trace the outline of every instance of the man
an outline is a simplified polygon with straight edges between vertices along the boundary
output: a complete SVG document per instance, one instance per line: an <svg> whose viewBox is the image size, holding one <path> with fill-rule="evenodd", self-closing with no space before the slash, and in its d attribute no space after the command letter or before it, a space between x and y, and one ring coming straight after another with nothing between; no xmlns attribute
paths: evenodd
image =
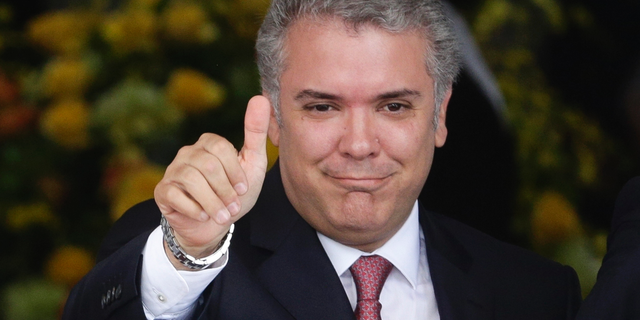
<svg viewBox="0 0 640 320"><path fill-rule="evenodd" d="M640 319L640 196L640 177L636 177L627 183L619 194L612 219L611 230L608 241L608 250L598 274L597 282L579 312L578 319L590 320L601 319Z"/></svg>
<svg viewBox="0 0 640 320"><path fill-rule="evenodd" d="M580 302L578 282L574 271L493 239L445 217L423 210L416 199L427 178L435 146L443 146L447 133L444 116L458 66L455 37L438 1L358 1L308 1L274 0L262 26L256 45L264 95L250 99L245 118L245 143L239 154L225 138L207 133L194 145L181 149L155 191L157 206L149 201L133 208L118 222L105 242L104 260L73 290L63 318L160 319L355 319L442 319L572 319ZM280 150L279 164L266 175L266 135ZM162 212L162 228L156 228Z"/></svg>

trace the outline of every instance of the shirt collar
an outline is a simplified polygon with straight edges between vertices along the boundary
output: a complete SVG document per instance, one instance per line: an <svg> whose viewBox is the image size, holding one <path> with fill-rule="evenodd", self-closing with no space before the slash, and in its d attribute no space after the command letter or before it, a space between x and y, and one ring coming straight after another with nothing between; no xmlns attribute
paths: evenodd
<svg viewBox="0 0 640 320"><path fill-rule="evenodd" d="M319 239L333 266L339 276L346 272L349 268L360 256L367 255L379 255L385 258L391 262L411 284L415 288L418 282L419 261L420 253L420 231L418 207L418 202L416 201L408 218L400 229L383 246L371 253L364 252L342 244L318 232L317 233Z"/></svg>

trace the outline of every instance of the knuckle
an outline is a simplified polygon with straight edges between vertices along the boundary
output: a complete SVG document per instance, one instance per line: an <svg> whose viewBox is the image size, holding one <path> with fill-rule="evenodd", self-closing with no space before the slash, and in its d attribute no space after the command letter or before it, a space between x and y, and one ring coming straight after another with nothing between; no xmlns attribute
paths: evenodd
<svg viewBox="0 0 640 320"><path fill-rule="evenodd" d="M221 190L217 192L217 193L219 197L225 205L227 205L233 202L237 196L234 190L229 188L230 189Z"/></svg>
<svg viewBox="0 0 640 320"><path fill-rule="evenodd" d="M175 207L176 203L177 204L178 200L183 194L182 190L172 185L171 185L164 191L165 197L161 198L163 203L171 207Z"/></svg>
<svg viewBox="0 0 640 320"><path fill-rule="evenodd" d="M190 154L192 147L193 146L183 146L178 150L176 158L181 158L186 157Z"/></svg>
<svg viewBox="0 0 640 320"><path fill-rule="evenodd" d="M212 185L214 190L215 194L220 201L224 203L225 206L236 200L237 195L231 184L231 183L226 177L222 180L218 180L218 182Z"/></svg>
<svg viewBox="0 0 640 320"><path fill-rule="evenodd" d="M163 199L166 193L166 184L163 183L164 179L163 179L155 186L154 191L154 197L156 200L159 199Z"/></svg>
<svg viewBox="0 0 640 320"><path fill-rule="evenodd" d="M179 168L179 164L174 161L168 165L165 171L163 178L161 181L162 182L163 182L162 180L170 180L169 179L169 177Z"/></svg>
<svg viewBox="0 0 640 320"><path fill-rule="evenodd" d="M202 175L199 171L194 169L191 167L185 167L183 171L182 171L180 175L182 178L184 184L194 186L198 184L202 179Z"/></svg>
<svg viewBox="0 0 640 320"><path fill-rule="evenodd" d="M199 138L197 142L193 146L198 146L206 148L208 146L212 144L218 143L221 140L225 140L225 139L218 135L211 133L203 133Z"/></svg>
<svg viewBox="0 0 640 320"><path fill-rule="evenodd" d="M208 199L208 201L201 203L201 205L206 212L211 213L216 213L224 207L224 205L218 200L214 198L212 199Z"/></svg>
<svg viewBox="0 0 640 320"><path fill-rule="evenodd" d="M201 169L205 175L214 175L221 171L222 169L222 164L216 159L208 159L203 162L203 165Z"/></svg>
<svg viewBox="0 0 640 320"><path fill-rule="evenodd" d="M167 191L167 198L163 201L159 201L159 206L164 205L165 207L169 207L178 212L185 215L190 216L198 213L194 211L194 207L188 203L189 199L180 188L174 186Z"/></svg>
<svg viewBox="0 0 640 320"><path fill-rule="evenodd" d="M215 135L211 133L204 133L202 134L201 134L198 140L198 142L204 142L208 141L214 137Z"/></svg>
<svg viewBox="0 0 640 320"><path fill-rule="evenodd" d="M168 196L168 193L172 188L171 182L165 177L155 186L154 191L154 197L159 198L164 198Z"/></svg>
<svg viewBox="0 0 640 320"><path fill-rule="evenodd" d="M220 154L228 152L235 152L235 148L234 147L228 140L222 139L217 141L213 144L211 146L211 153L216 154Z"/></svg>

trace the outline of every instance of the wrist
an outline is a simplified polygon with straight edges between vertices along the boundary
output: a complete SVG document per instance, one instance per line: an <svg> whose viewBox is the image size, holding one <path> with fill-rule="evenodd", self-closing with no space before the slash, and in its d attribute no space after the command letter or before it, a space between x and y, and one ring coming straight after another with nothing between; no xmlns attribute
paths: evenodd
<svg viewBox="0 0 640 320"><path fill-rule="evenodd" d="M161 222L161 228L163 232L163 241L165 252L169 259L176 269L183 270L201 270L207 268L227 254L234 229L233 223L229 230L222 238L217 245L198 249L191 248L187 249L183 248L174 234L173 230L163 215Z"/></svg>
<svg viewBox="0 0 640 320"><path fill-rule="evenodd" d="M217 249L221 247L222 243L225 239L225 237L228 232L228 231L214 239L208 244L202 246L192 245L188 245L189 242L174 231L173 230L173 235L177 244L185 253L196 259L203 258L209 256L214 253ZM165 239L165 245L167 242ZM171 253L171 251L168 252Z"/></svg>

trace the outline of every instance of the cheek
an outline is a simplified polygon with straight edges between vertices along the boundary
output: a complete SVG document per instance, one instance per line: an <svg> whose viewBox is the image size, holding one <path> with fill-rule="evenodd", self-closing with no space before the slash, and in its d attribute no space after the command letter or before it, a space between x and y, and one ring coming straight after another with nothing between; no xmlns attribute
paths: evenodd
<svg viewBox="0 0 640 320"><path fill-rule="evenodd" d="M280 149L281 157L296 159L296 161L303 161L296 164L299 165L310 163L315 163L329 156L335 149L339 140L339 134L336 128L329 128L325 125L308 121L307 122L301 121L299 125L287 126L281 130L281 135L280 137L281 145Z"/></svg>
<svg viewBox="0 0 640 320"><path fill-rule="evenodd" d="M388 125L384 127L380 128L380 140L384 150L391 157L407 165L414 161L424 163L425 158L429 157L434 146L433 138L434 132L430 128L426 128L414 122L410 122L403 125L395 126Z"/></svg>

